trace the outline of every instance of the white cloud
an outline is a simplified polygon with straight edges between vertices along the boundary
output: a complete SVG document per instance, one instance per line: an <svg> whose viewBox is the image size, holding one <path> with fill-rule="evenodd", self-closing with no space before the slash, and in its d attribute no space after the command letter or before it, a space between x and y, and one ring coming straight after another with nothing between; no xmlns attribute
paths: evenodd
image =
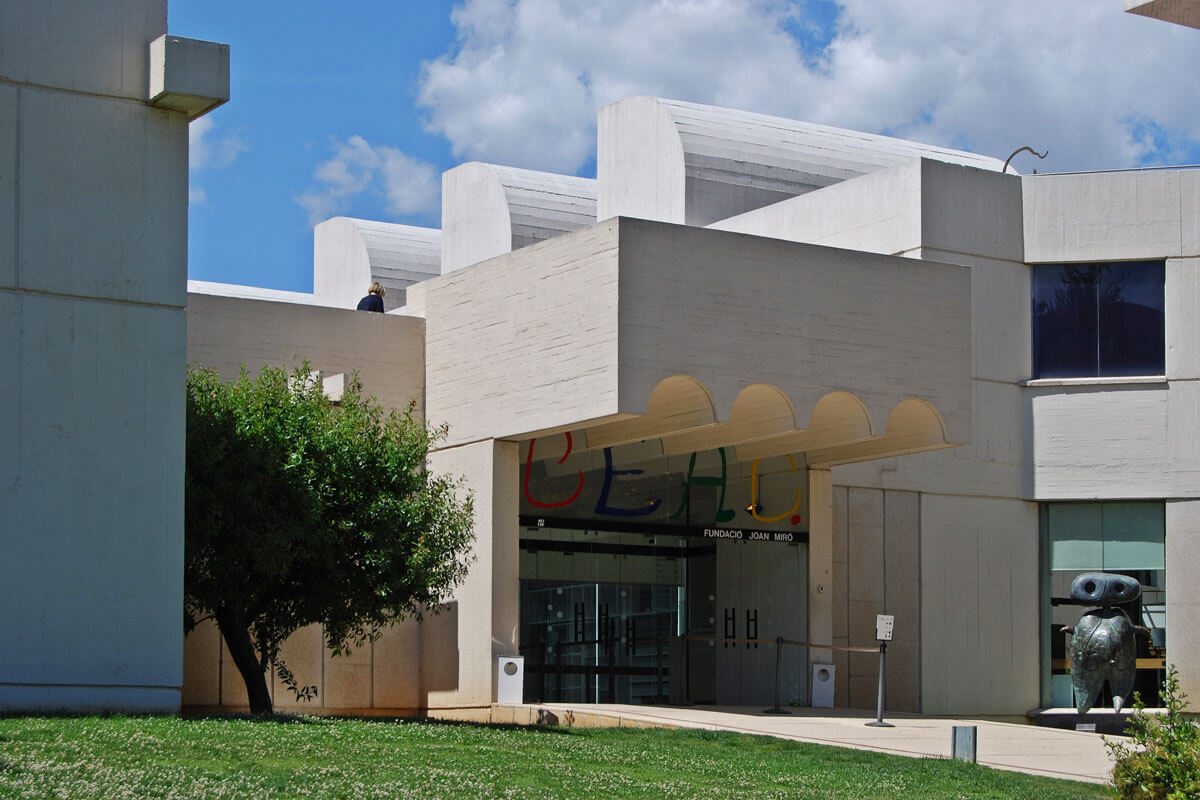
<svg viewBox="0 0 1200 800"><path fill-rule="evenodd" d="M189 168L194 169L219 169L231 165L239 155L249 149L249 145L238 131L219 132L211 114L197 119L189 124Z"/></svg>
<svg viewBox="0 0 1200 800"><path fill-rule="evenodd" d="M206 202L207 198L206 192L203 188L197 187L189 187L188 201L190 205L198 205Z"/></svg>
<svg viewBox="0 0 1200 800"><path fill-rule="evenodd" d="M343 141L335 140L333 144L334 155L314 169L314 185L297 198L297 202L307 210L310 225L341 213L354 198L365 193L383 195L388 211L398 216L434 212L440 208L440 177L434 166L407 155L397 148L386 146L373 146L361 136L355 135Z"/></svg>
<svg viewBox="0 0 1200 800"><path fill-rule="evenodd" d="M1122 167L1160 158L1200 155L1200 105L1192 76L1200 72L1198 32L1123 13L1119 4L1084 0L1014 0L1001 8L988 0L838 0L840 14L826 50L806 53L792 34L821 24L802 3L779 0L614 0L582 4L572 0L466 0L452 12L460 36L454 51L424 65L418 101L428 112L427 129L447 137L456 157L569 173L581 169L594 155L596 110L631 94L648 94L727 106L899 136L976 151L1002 158L1024 144L1052 152L1044 164L1023 156L1015 163L1022 171Z"/></svg>

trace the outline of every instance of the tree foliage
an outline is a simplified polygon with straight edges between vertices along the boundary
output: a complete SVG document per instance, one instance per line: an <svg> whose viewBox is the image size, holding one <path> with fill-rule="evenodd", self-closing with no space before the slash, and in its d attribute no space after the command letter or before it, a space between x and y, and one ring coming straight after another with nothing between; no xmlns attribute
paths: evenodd
<svg viewBox="0 0 1200 800"><path fill-rule="evenodd" d="M203 618L214 618L246 683L252 712L272 711L265 671L278 665L280 643L302 626L321 623L328 648L336 655L372 640L391 622L438 607L466 574L472 531L471 501L458 481L429 473L424 467L429 446L445 433L413 417L413 410L386 412L364 395L356 375L337 404L327 398L316 375L305 366L292 372L268 367L254 380L244 370L238 379L225 384L212 369L189 369L187 385L187 440L185 490L185 622L190 628ZM311 695L313 687L297 688L292 678L291 689Z"/></svg>
<svg viewBox="0 0 1200 800"><path fill-rule="evenodd" d="M1170 664L1160 695L1165 713L1147 713L1144 702L1135 694L1132 718L1128 728L1129 744L1115 740L1105 742L1115 762L1112 774L1117 796L1125 800L1195 800L1200 797L1200 727L1185 715L1186 697L1180 690L1175 666Z"/></svg>

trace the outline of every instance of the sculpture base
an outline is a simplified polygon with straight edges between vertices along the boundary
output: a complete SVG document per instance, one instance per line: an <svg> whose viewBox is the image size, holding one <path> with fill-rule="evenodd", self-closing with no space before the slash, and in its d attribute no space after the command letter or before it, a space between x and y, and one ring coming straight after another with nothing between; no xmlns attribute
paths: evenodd
<svg viewBox="0 0 1200 800"><path fill-rule="evenodd" d="M1027 715L1027 719L1036 725L1069 730L1075 730L1112 735L1124 734L1132 713L1130 709L1123 709L1119 713L1110 708L1092 708L1087 714L1080 714L1075 708L1048 708L1031 710ZM1147 709L1152 714L1154 709Z"/></svg>

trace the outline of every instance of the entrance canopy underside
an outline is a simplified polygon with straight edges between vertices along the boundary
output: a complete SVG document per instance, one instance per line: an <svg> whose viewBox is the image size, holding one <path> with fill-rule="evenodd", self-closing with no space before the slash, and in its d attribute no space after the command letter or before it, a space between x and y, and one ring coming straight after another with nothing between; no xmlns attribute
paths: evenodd
<svg viewBox="0 0 1200 800"><path fill-rule="evenodd" d="M733 447L738 462L803 452L809 466L825 466L943 448L956 443L948 441L940 414L930 403L919 399L902 400L888 415L885 430L875 430L868 407L851 392L832 391L816 402L807 420L798 419L792 403L779 388L765 383L748 386L735 399L727 422L718 422L711 395L703 384L689 376L674 375L661 381L650 394L646 414L585 428L587 448L601 448L658 437L667 456L723 447Z"/></svg>
<svg viewBox="0 0 1200 800"><path fill-rule="evenodd" d="M447 447L485 439L523 440L571 431L585 434L578 444L593 449L658 438L666 455L733 447L738 461L803 452L809 466L833 465L940 448L967 442L970 428L970 272L964 267L620 217L413 286L414 304L426 318L426 417L449 425Z"/></svg>

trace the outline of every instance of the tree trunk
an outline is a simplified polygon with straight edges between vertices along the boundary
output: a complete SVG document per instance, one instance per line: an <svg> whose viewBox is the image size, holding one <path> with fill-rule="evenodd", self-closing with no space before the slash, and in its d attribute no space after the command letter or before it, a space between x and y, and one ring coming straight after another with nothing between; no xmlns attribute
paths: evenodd
<svg viewBox="0 0 1200 800"><path fill-rule="evenodd" d="M267 687L266 674L259 661L257 651L249 634L248 625L240 620L240 615L227 612L215 614L218 627L225 641L231 656L241 675L246 687L250 712L254 714L269 714L273 712L273 702Z"/></svg>

